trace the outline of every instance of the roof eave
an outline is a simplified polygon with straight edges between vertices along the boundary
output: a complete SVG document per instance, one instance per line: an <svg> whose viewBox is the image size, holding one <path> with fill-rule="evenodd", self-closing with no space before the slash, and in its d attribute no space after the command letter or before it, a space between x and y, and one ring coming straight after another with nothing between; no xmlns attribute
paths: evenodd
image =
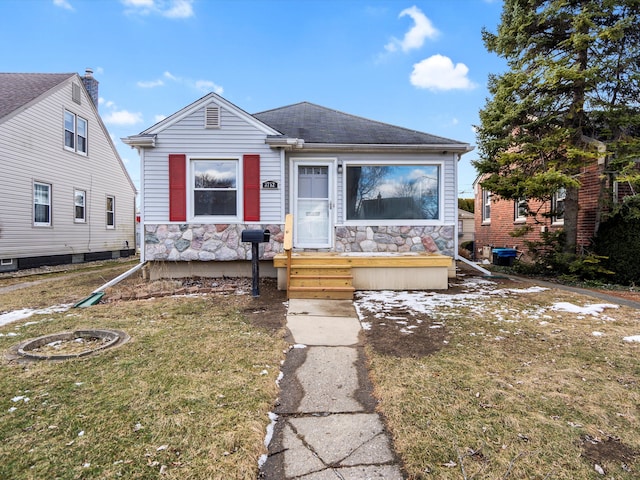
<svg viewBox="0 0 640 480"><path fill-rule="evenodd" d="M475 148L468 144L340 144L318 143L308 143L304 142L301 148L308 151L342 151L365 152L386 152L390 151L413 152L426 152L457 153L461 155L471 151Z"/></svg>

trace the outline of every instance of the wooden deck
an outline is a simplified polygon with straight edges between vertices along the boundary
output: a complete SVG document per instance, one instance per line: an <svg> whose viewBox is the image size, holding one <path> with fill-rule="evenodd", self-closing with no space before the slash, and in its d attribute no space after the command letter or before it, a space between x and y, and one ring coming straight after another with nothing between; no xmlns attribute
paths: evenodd
<svg viewBox="0 0 640 480"><path fill-rule="evenodd" d="M444 255L421 253L374 253L300 252L291 252L290 255L280 254L274 257L273 262L278 271L278 284L280 289L287 290L289 298L314 298L351 299L355 290L408 290L447 289L449 270L452 265L452 258Z"/></svg>

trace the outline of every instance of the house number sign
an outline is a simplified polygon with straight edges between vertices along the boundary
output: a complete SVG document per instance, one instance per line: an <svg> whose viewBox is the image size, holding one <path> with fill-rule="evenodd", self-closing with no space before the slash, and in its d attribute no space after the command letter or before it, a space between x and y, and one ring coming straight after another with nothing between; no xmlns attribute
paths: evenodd
<svg viewBox="0 0 640 480"><path fill-rule="evenodd" d="M278 189L278 182L276 181L270 180L272 181L264 181L262 184L262 189Z"/></svg>

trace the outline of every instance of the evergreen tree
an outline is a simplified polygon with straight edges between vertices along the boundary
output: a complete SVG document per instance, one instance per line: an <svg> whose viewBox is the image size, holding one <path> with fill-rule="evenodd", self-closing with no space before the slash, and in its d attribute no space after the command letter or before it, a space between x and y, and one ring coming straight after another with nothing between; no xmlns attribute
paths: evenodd
<svg viewBox="0 0 640 480"><path fill-rule="evenodd" d="M489 75L490 96L480 114L481 123L477 128L480 159L473 164L485 178L480 185L499 197L509 199L527 198L549 201L559 189L565 189L564 214L565 252L574 253L576 248L579 186L582 169L600 156L603 144L610 159L609 166L628 179L635 175L635 162L640 156L640 20L640 0L505 0L501 20L496 34L483 30L483 40L487 49L505 59L508 66L506 73Z"/></svg>

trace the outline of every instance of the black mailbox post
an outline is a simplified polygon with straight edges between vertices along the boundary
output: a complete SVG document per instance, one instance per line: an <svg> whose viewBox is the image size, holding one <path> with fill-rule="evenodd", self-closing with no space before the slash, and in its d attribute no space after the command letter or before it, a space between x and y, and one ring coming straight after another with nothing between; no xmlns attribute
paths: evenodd
<svg viewBox="0 0 640 480"><path fill-rule="evenodd" d="M254 229L256 230L245 230L241 232L241 238L242 242L252 243L252 295L255 297L259 296L259 243L265 243L270 241L270 231L266 229L264 230Z"/></svg>

